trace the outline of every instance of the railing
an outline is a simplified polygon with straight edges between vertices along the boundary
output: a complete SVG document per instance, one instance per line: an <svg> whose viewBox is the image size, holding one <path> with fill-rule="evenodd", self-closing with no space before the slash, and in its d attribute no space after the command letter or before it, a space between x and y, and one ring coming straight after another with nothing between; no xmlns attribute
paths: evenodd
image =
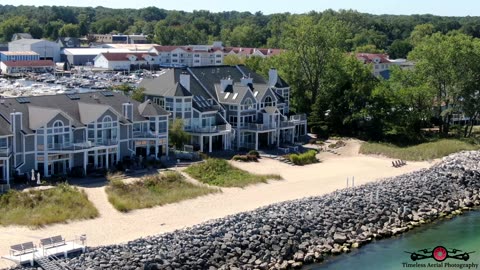
<svg viewBox="0 0 480 270"><path fill-rule="evenodd" d="M72 142L58 143L51 143L47 145L47 149L51 151L51 150L56 151L68 151L86 149L94 147L95 145L93 142L89 141L77 141L73 143Z"/></svg>
<svg viewBox="0 0 480 270"><path fill-rule="evenodd" d="M290 116L290 120L293 121L306 121L307 119L306 114L301 114L297 115L294 115Z"/></svg>
<svg viewBox="0 0 480 270"><path fill-rule="evenodd" d="M104 140L100 139L102 140L97 140L96 142L97 146L111 146L116 145L118 144L118 140L116 139L106 139Z"/></svg>
<svg viewBox="0 0 480 270"><path fill-rule="evenodd" d="M12 150L12 147L10 146L6 148L5 147L1 148L0 149L0 157L7 157L11 154Z"/></svg>
<svg viewBox="0 0 480 270"><path fill-rule="evenodd" d="M291 121L282 121L280 122L280 126L281 128L288 127L294 127L295 125L295 123Z"/></svg>
<svg viewBox="0 0 480 270"><path fill-rule="evenodd" d="M212 126L204 127L194 126L187 128L186 127L186 131L194 133L215 133L225 131L231 131L231 125L229 124L225 124L223 125Z"/></svg>
<svg viewBox="0 0 480 270"><path fill-rule="evenodd" d="M242 129L251 130L263 130L276 129L277 127L276 123L262 124L250 123L246 123L245 125L241 127Z"/></svg>
<svg viewBox="0 0 480 270"><path fill-rule="evenodd" d="M133 138L155 138L164 137L167 133L167 131L163 132L153 132L149 131L149 132L138 131L134 131L133 134Z"/></svg>

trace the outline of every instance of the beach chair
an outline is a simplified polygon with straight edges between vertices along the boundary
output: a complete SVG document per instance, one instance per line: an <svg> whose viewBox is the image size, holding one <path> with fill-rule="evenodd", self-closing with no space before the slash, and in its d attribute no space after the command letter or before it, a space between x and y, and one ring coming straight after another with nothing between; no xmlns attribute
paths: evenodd
<svg viewBox="0 0 480 270"><path fill-rule="evenodd" d="M33 242L26 242L24 243L10 246L10 254L13 256L21 255L27 253L34 252L36 248Z"/></svg>
<svg viewBox="0 0 480 270"><path fill-rule="evenodd" d="M396 168L399 167L398 163L396 162L398 161L392 161L392 166Z"/></svg>
<svg viewBox="0 0 480 270"><path fill-rule="evenodd" d="M406 165L407 164L406 161L402 160L401 159L402 165Z"/></svg>
<svg viewBox="0 0 480 270"><path fill-rule="evenodd" d="M58 246L63 245L65 245L65 239L62 238L60 234L56 236L45 238L40 240L40 245L44 248L49 248Z"/></svg>

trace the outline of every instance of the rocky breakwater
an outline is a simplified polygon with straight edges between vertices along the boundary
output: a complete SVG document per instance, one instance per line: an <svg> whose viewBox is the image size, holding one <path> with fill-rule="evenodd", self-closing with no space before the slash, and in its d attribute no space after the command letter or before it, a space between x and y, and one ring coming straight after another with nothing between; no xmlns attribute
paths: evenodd
<svg viewBox="0 0 480 270"><path fill-rule="evenodd" d="M93 248L88 252L65 262L73 269L282 269L299 268L303 265L322 261L325 257L349 251L377 238L387 237L407 231L416 226L443 217L449 217L480 204L480 152L470 151L451 155L434 167L416 172L353 188L341 190L328 195L278 203L249 212L241 213L175 232L135 240L123 245L116 245Z"/></svg>

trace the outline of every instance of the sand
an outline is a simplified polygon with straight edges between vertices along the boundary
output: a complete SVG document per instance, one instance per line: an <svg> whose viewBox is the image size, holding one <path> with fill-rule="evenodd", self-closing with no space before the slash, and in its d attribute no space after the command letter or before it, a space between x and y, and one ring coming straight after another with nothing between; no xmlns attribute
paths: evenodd
<svg viewBox="0 0 480 270"><path fill-rule="evenodd" d="M236 166L251 172L262 174L273 173L280 174L285 180L271 181L267 184L260 184L244 188L222 188L223 192L164 206L147 209L133 211L129 213L121 213L114 209L107 200L103 187L93 187L83 188L100 212L100 217L92 220L79 221L48 226L38 229L31 229L26 227L12 226L0 228L0 254L7 255L11 245L29 241L38 244L39 239L60 234L68 240L72 240L82 234L87 234L87 245L94 246L121 243L138 238L170 231L187 227L209 220L244 211L248 211L268 204L310 196L321 195L346 187L346 178L355 177L355 186L385 178L429 167L435 162L410 162L405 166L398 168L392 167L392 159L382 157L366 156L357 153L361 142L354 140L348 140L347 146L336 150L340 155L324 152L317 154L321 161L317 164L302 166L291 166L269 158L263 158L257 163L251 163L231 162ZM8 261L0 258L0 269L12 264Z"/></svg>

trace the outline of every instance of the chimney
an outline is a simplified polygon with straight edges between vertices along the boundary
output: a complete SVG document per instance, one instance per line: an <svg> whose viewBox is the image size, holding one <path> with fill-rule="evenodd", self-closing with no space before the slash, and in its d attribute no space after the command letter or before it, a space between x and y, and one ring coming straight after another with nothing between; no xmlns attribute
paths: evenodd
<svg viewBox="0 0 480 270"><path fill-rule="evenodd" d="M221 80L221 86L222 92L225 92L226 88L230 85L233 85L233 79L232 81L231 77L227 77L229 78L225 78Z"/></svg>
<svg viewBox="0 0 480 270"><path fill-rule="evenodd" d="M278 73L276 69L275 68L271 68L269 71L269 86L275 86L278 80Z"/></svg>
<svg viewBox="0 0 480 270"><path fill-rule="evenodd" d="M190 91L190 75L188 73L184 72L183 71L180 75L180 83L183 87L189 91Z"/></svg>
<svg viewBox="0 0 480 270"><path fill-rule="evenodd" d="M123 117L124 117L129 120L133 120L133 104L129 102L127 103L123 103L122 106L122 113Z"/></svg>
<svg viewBox="0 0 480 270"><path fill-rule="evenodd" d="M22 124L23 124L22 121L23 116L22 112L12 112L11 114L10 112L11 125L12 133L14 133L15 134L23 129Z"/></svg>
<svg viewBox="0 0 480 270"><path fill-rule="evenodd" d="M252 78L245 76L241 78L241 85L244 86L248 86L249 84L253 84L253 78Z"/></svg>

